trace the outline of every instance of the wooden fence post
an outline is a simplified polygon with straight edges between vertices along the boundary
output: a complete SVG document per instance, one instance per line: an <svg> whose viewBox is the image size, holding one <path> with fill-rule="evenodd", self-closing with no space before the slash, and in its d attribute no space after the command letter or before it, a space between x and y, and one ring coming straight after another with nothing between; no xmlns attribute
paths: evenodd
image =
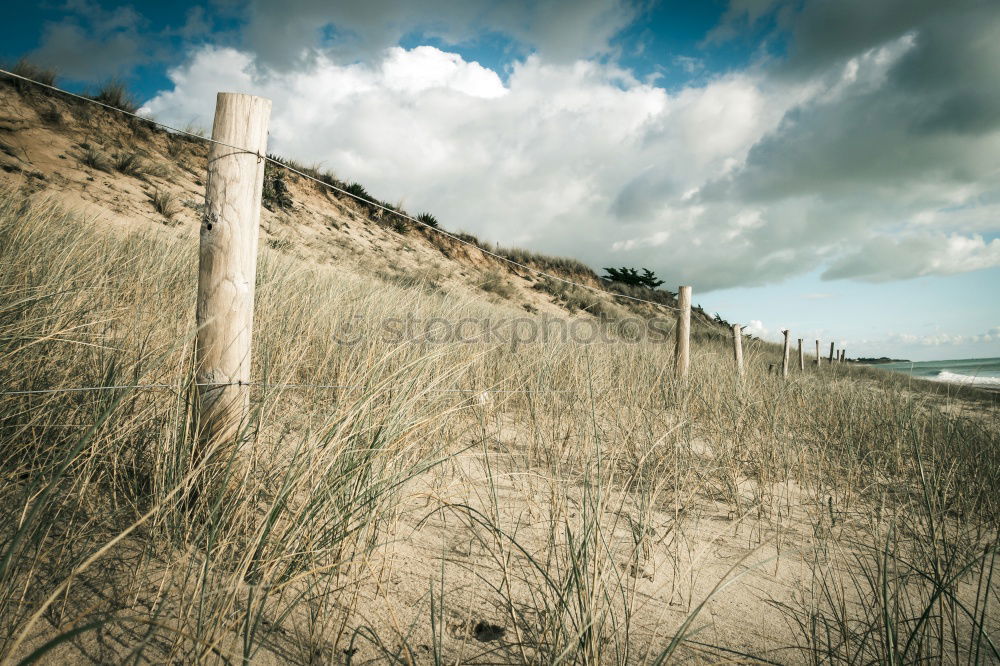
<svg viewBox="0 0 1000 666"><path fill-rule="evenodd" d="M271 103L268 99L238 93L218 93L211 139L242 148L238 150L214 143L209 150L206 189L206 208L201 225L197 304L196 373L200 437L202 444L208 446L235 437L248 412L251 350L258 236L264 168Z"/></svg>
<svg viewBox="0 0 1000 666"><path fill-rule="evenodd" d="M839 362L841 363L845 362L846 358L846 350L842 348L840 351L840 357Z"/></svg>
<svg viewBox="0 0 1000 666"><path fill-rule="evenodd" d="M744 373L743 364L741 324L733 324L732 329L734 356L735 363L738 376L742 378Z"/></svg>
<svg viewBox="0 0 1000 666"><path fill-rule="evenodd" d="M821 365L821 360L820 345L820 341L817 339L815 343L816 345L816 365L818 369Z"/></svg>
<svg viewBox="0 0 1000 666"><path fill-rule="evenodd" d="M782 376L785 380L788 378L789 362L790 340L789 335L790 331L786 329L783 332L784 337L783 348L782 371Z"/></svg>
<svg viewBox="0 0 1000 666"><path fill-rule="evenodd" d="M800 371L804 372L805 368L805 363L803 345L803 339L798 339L798 352Z"/></svg>
<svg viewBox="0 0 1000 666"><path fill-rule="evenodd" d="M830 346L829 362L831 365L834 361L835 347L835 343L831 341Z"/></svg>
<svg viewBox="0 0 1000 666"><path fill-rule="evenodd" d="M678 292L678 302L679 312L676 330L675 363L675 374L681 378L686 378L688 373L690 353L689 354L691 311L691 296L692 290L691 286L680 286Z"/></svg>

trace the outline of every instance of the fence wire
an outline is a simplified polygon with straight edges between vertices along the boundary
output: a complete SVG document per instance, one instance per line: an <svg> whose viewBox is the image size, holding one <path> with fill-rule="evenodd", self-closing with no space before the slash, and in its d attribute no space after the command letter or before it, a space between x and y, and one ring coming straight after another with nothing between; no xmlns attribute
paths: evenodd
<svg viewBox="0 0 1000 666"><path fill-rule="evenodd" d="M222 146L243 153L254 155L261 161L265 161L296 175L364 204L391 214L476 249L493 258L545 278L612 297L642 303L673 312L678 312L678 308L646 299L610 291L558 276L518 261L511 259L405 213L359 196L345 189L324 181L282 162L274 157L175 127L142 115L0 68L0 74L58 93L155 126L170 132L208 143ZM141 384L0 391L0 396L36 395L121 390L179 390L191 385L161 384ZM199 388L234 386L253 386L276 389L359 390L371 388L363 385L315 384L301 383L271 384L261 382L232 382L194 385ZM452 393L482 395L501 394L565 394L578 392L573 390L501 389L450 389L421 389L426 393Z"/></svg>
<svg viewBox="0 0 1000 666"><path fill-rule="evenodd" d="M199 388L219 388L231 386L261 387L271 389L363 390L376 388L370 385L316 384L306 383L283 383L273 384L265 382L246 382L238 381L221 383L165 384L161 383L99 386L69 387L0 391L0 396L36 395L66 393L148 389L159 390L180 390L191 386ZM418 391L424 393L451 393L481 395L508 394L559 394L578 393L571 389L483 389L441 388L432 389L423 388ZM399 388L397 385L389 388Z"/></svg>
<svg viewBox="0 0 1000 666"><path fill-rule="evenodd" d="M261 161L265 161L336 192L351 198L367 206L371 206L450 238L465 245L472 247L489 256L513 266L556 281L609 296L646 304L673 312L679 312L678 308L646 299L610 291L564 278L511 259L409 215L371 200L363 198L347 190L319 179L267 155L165 124L150 118L99 101L86 96L71 92L0 68L1 74L89 103L94 104L123 115L135 118L174 133L184 135L198 140L232 149L242 153L254 155Z"/></svg>

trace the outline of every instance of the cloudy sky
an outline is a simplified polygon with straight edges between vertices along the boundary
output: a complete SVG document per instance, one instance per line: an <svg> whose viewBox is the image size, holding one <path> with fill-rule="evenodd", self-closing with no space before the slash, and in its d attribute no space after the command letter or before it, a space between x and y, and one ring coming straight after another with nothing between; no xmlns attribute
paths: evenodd
<svg viewBox="0 0 1000 666"><path fill-rule="evenodd" d="M846 343L850 355L888 355L917 359L1000 356L1000 3L994 0L739 0L698 2L655 0L217 0L207 3L44 1L27 4L0 28L0 56L8 60L23 56L58 68L64 85L81 90L114 76L123 78L141 95L145 110L163 121L209 127L217 90L249 92L272 98L271 151L360 182L378 197L435 214L446 228L469 231L489 240L580 258L594 266L650 266L670 284L693 284L696 302L767 337L788 326L795 336Z"/></svg>

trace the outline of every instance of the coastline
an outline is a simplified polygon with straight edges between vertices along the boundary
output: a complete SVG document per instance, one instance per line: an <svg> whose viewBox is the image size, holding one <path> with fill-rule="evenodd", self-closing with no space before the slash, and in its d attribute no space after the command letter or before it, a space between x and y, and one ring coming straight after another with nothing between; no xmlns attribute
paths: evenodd
<svg viewBox="0 0 1000 666"><path fill-rule="evenodd" d="M950 386L980 389L994 393L1000 390L1000 358L990 357L986 358L975 358L925 361L904 361L870 364L873 366L905 376Z"/></svg>

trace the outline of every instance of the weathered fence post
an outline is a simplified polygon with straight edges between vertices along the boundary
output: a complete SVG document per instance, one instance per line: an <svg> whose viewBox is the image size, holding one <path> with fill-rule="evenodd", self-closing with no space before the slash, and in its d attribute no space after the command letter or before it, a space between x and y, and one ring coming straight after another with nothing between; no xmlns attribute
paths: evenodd
<svg viewBox="0 0 1000 666"><path fill-rule="evenodd" d="M845 362L846 358L846 350L842 348L840 351L840 360L839 358L840 363L841 363Z"/></svg>
<svg viewBox="0 0 1000 666"><path fill-rule="evenodd" d="M830 345L829 363L832 364L834 361L835 346L835 342L831 342Z"/></svg>
<svg viewBox="0 0 1000 666"><path fill-rule="evenodd" d="M784 339L783 346L782 373L782 377L787 380L788 376L789 362L790 338L789 337L790 331L786 329L787 330L783 330Z"/></svg>
<svg viewBox="0 0 1000 666"><path fill-rule="evenodd" d="M821 361L820 344L820 340L817 339L815 343L816 345L816 365L818 369L821 365Z"/></svg>
<svg viewBox="0 0 1000 666"><path fill-rule="evenodd" d="M206 188L206 207L200 231L200 250L197 304L196 373L200 436L202 445L207 447L235 436L248 412L250 368L259 220L264 169L271 100L238 93L218 93L212 139L241 149L236 149L215 143L210 147Z"/></svg>
<svg viewBox="0 0 1000 666"><path fill-rule="evenodd" d="M803 339L798 339L798 355L799 361L800 371L805 371L805 363L803 345Z"/></svg>
<svg viewBox="0 0 1000 666"><path fill-rule="evenodd" d="M741 324L733 324L732 328L734 359L738 376L742 377L744 373L743 364Z"/></svg>
<svg viewBox="0 0 1000 666"><path fill-rule="evenodd" d="M675 374L681 378L687 378L690 354L689 350L691 317L691 286L680 286L678 292L678 303L679 311L676 332L675 361Z"/></svg>

